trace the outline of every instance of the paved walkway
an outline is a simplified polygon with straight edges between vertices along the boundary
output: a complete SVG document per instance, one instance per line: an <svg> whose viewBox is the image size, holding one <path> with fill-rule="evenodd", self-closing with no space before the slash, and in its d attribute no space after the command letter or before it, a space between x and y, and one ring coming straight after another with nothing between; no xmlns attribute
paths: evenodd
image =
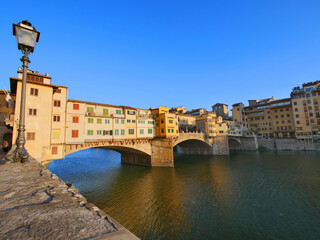
<svg viewBox="0 0 320 240"><path fill-rule="evenodd" d="M139 239L102 211L92 204L88 203L84 197L73 189L68 187L65 183L35 160L25 163L9 163L1 160L0 164L0 239L127 239ZM0 160L5 155L0 152Z"/></svg>

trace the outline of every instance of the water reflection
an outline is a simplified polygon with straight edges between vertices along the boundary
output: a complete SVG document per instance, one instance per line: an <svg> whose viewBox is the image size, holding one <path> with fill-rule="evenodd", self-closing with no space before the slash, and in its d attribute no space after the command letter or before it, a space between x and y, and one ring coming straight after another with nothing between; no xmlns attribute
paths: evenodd
<svg viewBox="0 0 320 240"><path fill-rule="evenodd" d="M119 153L103 149L89 149L71 155L64 160L54 161L48 168L63 179L73 183L89 200L101 208L142 239L320 239L320 209L320 153L308 152L242 152L234 153L229 156L187 156L179 155L175 156L175 168L153 168L130 165L121 165Z"/></svg>

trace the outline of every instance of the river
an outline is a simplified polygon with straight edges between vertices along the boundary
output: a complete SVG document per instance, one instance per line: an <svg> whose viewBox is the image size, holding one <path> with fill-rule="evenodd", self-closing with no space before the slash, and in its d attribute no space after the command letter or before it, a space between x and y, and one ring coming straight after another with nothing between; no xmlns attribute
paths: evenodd
<svg viewBox="0 0 320 240"><path fill-rule="evenodd" d="M84 150L70 155L64 159L51 162L48 169L59 176L63 180L73 184L88 200L102 209L141 239L309 239L320 239L320 152L235 152L228 156L209 156L175 155L175 168L155 168L131 165L121 165L120 154L111 150L97 148Z"/></svg>

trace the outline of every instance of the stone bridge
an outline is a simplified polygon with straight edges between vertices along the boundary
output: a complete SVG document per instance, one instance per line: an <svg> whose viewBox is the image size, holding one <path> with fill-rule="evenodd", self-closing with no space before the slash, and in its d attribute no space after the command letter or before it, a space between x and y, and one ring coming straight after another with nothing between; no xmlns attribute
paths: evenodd
<svg viewBox="0 0 320 240"><path fill-rule="evenodd" d="M228 142L230 151L231 150L257 150L258 148L258 144L256 136L228 136Z"/></svg>
<svg viewBox="0 0 320 240"><path fill-rule="evenodd" d="M187 154L218 155L228 155L229 151L228 142L226 137L219 137L209 138L203 133L180 133L179 137L163 139L158 138L150 139L128 139L118 140L96 141L88 141L82 144L65 144L65 155L67 155L84 149L101 147L113 150L121 153L121 159L122 163L127 163L152 166L174 167L173 147L177 147L177 152Z"/></svg>

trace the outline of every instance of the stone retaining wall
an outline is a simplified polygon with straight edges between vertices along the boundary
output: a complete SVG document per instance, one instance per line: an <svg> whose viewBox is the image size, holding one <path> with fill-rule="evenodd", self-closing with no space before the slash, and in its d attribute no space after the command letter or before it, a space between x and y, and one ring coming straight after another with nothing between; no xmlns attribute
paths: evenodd
<svg viewBox="0 0 320 240"><path fill-rule="evenodd" d="M268 139L258 138L258 141L259 147L264 147L271 150L295 150L320 151L320 141L305 140L291 139Z"/></svg>

